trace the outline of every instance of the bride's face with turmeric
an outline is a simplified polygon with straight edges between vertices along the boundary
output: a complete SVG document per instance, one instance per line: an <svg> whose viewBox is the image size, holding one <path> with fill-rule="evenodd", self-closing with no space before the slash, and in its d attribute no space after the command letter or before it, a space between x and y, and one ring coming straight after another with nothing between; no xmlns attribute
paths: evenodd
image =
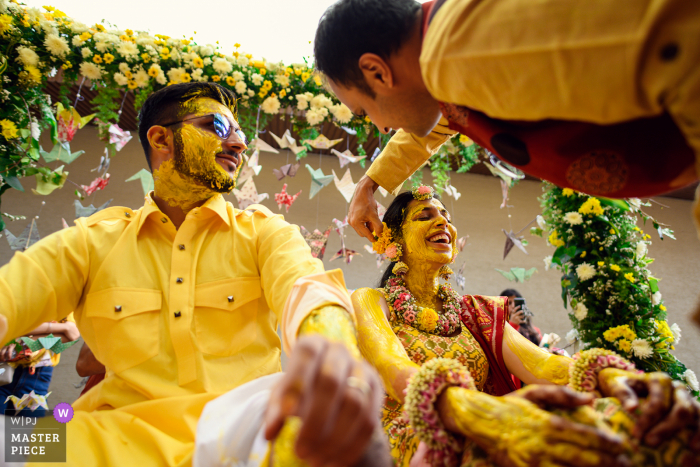
<svg viewBox="0 0 700 467"><path fill-rule="evenodd" d="M457 232L451 221L450 214L438 199L430 199L423 201L415 200L407 205L405 219L401 230L402 237L403 257L405 262L423 261L432 263L447 264L452 262L456 253L455 245Z"/></svg>

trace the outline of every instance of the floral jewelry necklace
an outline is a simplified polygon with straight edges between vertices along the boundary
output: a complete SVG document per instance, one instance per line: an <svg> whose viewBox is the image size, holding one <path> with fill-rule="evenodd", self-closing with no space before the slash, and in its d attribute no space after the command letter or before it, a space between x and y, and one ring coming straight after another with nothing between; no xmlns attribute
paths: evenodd
<svg viewBox="0 0 700 467"><path fill-rule="evenodd" d="M412 294L400 277L392 275L383 290L389 306L403 322L421 331L435 335L446 336L453 334L460 326L460 315L461 307L459 295L447 284L440 285L438 289L438 295L443 301L443 312L440 314L431 308L418 306Z"/></svg>

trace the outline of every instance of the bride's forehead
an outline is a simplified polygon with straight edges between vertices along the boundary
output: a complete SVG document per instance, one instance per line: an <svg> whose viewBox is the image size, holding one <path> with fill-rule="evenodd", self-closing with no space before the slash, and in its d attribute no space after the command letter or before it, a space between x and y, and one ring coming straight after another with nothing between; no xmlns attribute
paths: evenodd
<svg viewBox="0 0 700 467"><path fill-rule="evenodd" d="M434 207L439 211L445 210L444 206L438 199L432 198L428 200L415 200L411 201L407 207L408 215L407 213L406 219L408 219L412 216L426 208Z"/></svg>

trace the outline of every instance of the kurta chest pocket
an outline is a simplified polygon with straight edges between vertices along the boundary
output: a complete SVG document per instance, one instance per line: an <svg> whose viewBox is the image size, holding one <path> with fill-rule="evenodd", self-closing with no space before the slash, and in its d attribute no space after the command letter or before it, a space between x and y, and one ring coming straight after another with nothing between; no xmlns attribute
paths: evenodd
<svg viewBox="0 0 700 467"><path fill-rule="evenodd" d="M85 316L90 319L97 341L94 352L99 361L116 373L129 369L155 356L159 352L160 326L160 314L162 303L162 292L158 290L130 288L111 288L86 295L84 310Z"/></svg>
<svg viewBox="0 0 700 467"><path fill-rule="evenodd" d="M261 296L260 279L256 278L245 278L229 279L197 285L195 289L195 301L194 322L197 345L201 352L217 356L230 356L240 351L252 343L257 336L257 327L256 322L258 306L258 300Z"/></svg>

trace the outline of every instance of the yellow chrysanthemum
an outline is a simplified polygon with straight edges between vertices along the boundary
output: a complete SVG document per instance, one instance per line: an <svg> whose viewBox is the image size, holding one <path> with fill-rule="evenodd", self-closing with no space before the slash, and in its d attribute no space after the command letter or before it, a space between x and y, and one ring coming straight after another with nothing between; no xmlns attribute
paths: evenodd
<svg viewBox="0 0 700 467"><path fill-rule="evenodd" d="M301 78L304 83L309 79L311 75L310 74L309 72L304 72L301 74Z"/></svg>
<svg viewBox="0 0 700 467"><path fill-rule="evenodd" d="M12 16L6 14L2 14L1 16L0 14L0 34L4 34L9 31L12 27L12 24L13 20Z"/></svg>
<svg viewBox="0 0 700 467"><path fill-rule="evenodd" d="M419 323L421 327L427 331L433 331L437 326L439 317L436 311L430 308L423 308L419 315Z"/></svg>
<svg viewBox="0 0 700 467"><path fill-rule="evenodd" d="M127 88L132 90L136 88L137 86L136 82L133 80L128 80L127 85L129 87Z"/></svg>
<svg viewBox="0 0 700 467"><path fill-rule="evenodd" d="M212 77L212 81L217 82L219 82L221 78L219 75L213 75Z"/></svg>
<svg viewBox="0 0 700 467"><path fill-rule="evenodd" d="M665 311L668 309L664 306L666 305L663 305L663 304L659 306L659 308L661 311Z"/></svg>
<svg viewBox="0 0 700 467"><path fill-rule="evenodd" d="M618 272L622 269L619 266L615 264L611 264L610 267L610 269L614 271Z"/></svg>
<svg viewBox="0 0 700 467"><path fill-rule="evenodd" d="M605 262L604 261L600 261L597 263L599 267L603 267L605 264Z"/></svg>
<svg viewBox="0 0 700 467"><path fill-rule="evenodd" d="M100 54L95 54L92 59L93 62L97 64L101 64L103 61L102 56L98 55Z"/></svg>
<svg viewBox="0 0 700 467"><path fill-rule="evenodd" d="M183 73L181 76L181 80L183 83L187 83L191 81L192 79L191 75L188 73Z"/></svg>
<svg viewBox="0 0 700 467"><path fill-rule="evenodd" d="M280 91L279 97L283 98L284 97L285 97L287 93L284 89Z"/></svg>
<svg viewBox="0 0 700 467"><path fill-rule="evenodd" d="M623 325L612 328L610 328L603 333L603 336L607 341L612 342L621 337L622 337L630 342L637 338L636 333L627 325Z"/></svg>
<svg viewBox="0 0 700 467"><path fill-rule="evenodd" d="M235 86L236 82L234 78L232 76L228 76L227 78L226 76L226 83L230 86Z"/></svg>
<svg viewBox="0 0 700 467"><path fill-rule="evenodd" d="M203 68L204 64L202 58L198 56L192 60L192 64L197 68Z"/></svg>
<svg viewBox="0 0 700 467"><path fill-rule="evenodd" d="M562 191L562 195L568 197L572 196L574 194L574 190L569 188L564 188Z"/></svg>
<svg viewBox="0 0 700 467"><path fill-rule="evenodd" d="M17 138L18 134L16 126L12 121L5 119L0 120L1 133L3 137L7 140Z"/></svg>
<svg viewBox="0 0 700 467"><path fill-rule="evenodd" d="M149 63L151 60L151 55L145 52L141 54L142 61L145 63Z"/></svg>
<svg viewBox="0 0 700 467"><path fill-rule="evenodd" d="M159 73L159 69L154 66L151 66L148 71L148 75L152 77L157 77Z"/></svg>
<svg viewBox="0 0 700 467"><path fill-rule="evenodd" d="M109 53L107 53L103 55L103 59L104 63L109 64L113 62L115 57L111 54Z"/></svg>
<svg viewBox="0 0 700 467"><path fill-rule="evenodd" d="M618 342L618 348L622 351L628 354L631 350L631 342L625 339L623 339Z"/></svg>
<svg viewBox="0 0 700 467"><path fill-rule="evenodd" d="M587 253L588 252L584 251L580 254L580 258L585 258L587 254Z"/></svg>
<svg viewBox="0 0 700 467"><path fill-rule="evenodd" d="M604 211L600 204L600 200L593 197L589 197L581 206L578 211L582 214L586 214L598 216L603 214Z"/></svg>
<svg viewBox="0 0 700 467"><path fill-rule="evenodd" d="M636 279L634 278L634 274L631 272L624 274L625 279L626 279L632 283L636 282Z"/></svg>
<svg viewBox="0 0 700 467"><path fill-rule="evenodd" d="M565 242L559 238L558 239L558 234L556 230L555 230L549 235L548 239L551 245L555 246L556 247L564 246Z"/></svg>

